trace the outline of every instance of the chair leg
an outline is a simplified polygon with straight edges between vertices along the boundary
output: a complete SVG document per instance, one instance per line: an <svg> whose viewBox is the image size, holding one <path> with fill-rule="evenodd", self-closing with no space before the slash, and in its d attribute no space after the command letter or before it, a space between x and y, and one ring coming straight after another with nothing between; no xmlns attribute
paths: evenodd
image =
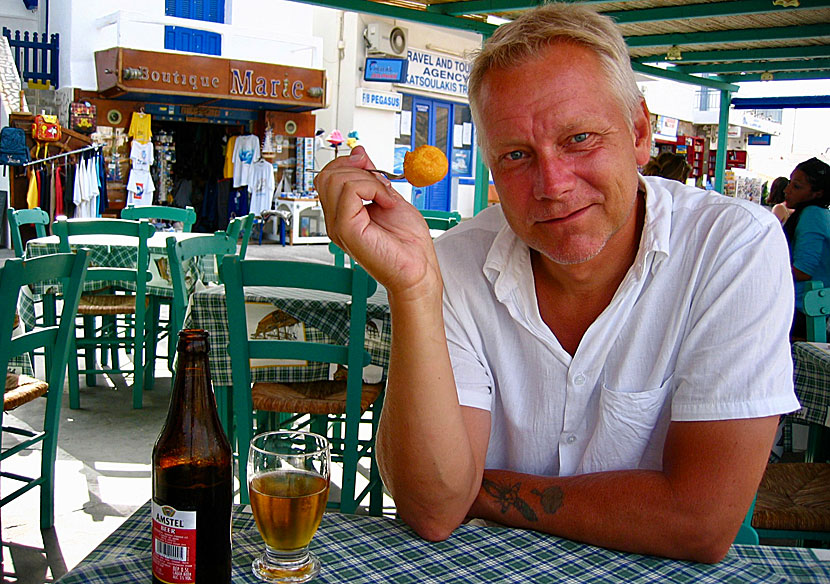
<svg viewBox="0 0 830 584"><path fill-rule="evenodd" d="M149 318L145 318L145 336L146 342L145 377L144 388L147 390L152 390L154 386L155 376L155 365L157 346L157 339L159 332L160 305L155 297L151 297L150 308L148 314Z"/></svg>
<svg viewBox="0 0 830 584"><path fill-rule="evenodd" d="M94 339L95 335L95 317L89 316L83 316L83 322L84 338L88 340ZM85 369L88 371L95 369L95 349L90 345L85 345L84 349L85 365ZM97 385L97 374L88 372L85 376L87 387L93 387Z"/></svg>
<svg viewBox="0 0 830 584"><path fill-rule="evenodd" d="M240 503L244 505L249 504L249 497L247 481L247 462L251 439L253 438L253 433L251 413L245 415L237 411L236 414L236 437L238 457L238 473L240 488ZM244 417L244 421L239 419Z"/></svg>
<svg viewBox="0 0 830 584"><path fill-rule="evenodd" d="M214 386L214 391L219 417L230 443L233 444L234 434L233 419L233 412L232 389L230 386Z"/></svg>
<svg viewBox="0 0 830 584"><path fill-rule="evenodd" d="M69 405L70 409L80 409L79 386L79 378L78 363L77 346L75 334L73 333L70 338L71 346L67 362L68 372L67 371L69 390Z"/></svg>
<svg viewBox="0 0 830 584"><path fill-rule="evenodd" d="M145 354L146 348L145 343L144 332L145 326L136 319L134 325L133 363L133 385L132 389L134 409L142 409L143 405L143 397L145 373Z"/></svg>

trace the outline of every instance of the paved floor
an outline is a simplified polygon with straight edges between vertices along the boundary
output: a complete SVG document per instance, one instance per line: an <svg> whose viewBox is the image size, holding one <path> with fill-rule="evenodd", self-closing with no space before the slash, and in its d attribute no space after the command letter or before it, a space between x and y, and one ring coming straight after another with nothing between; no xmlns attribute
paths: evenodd
<svg viewBox="0 0 830 584"><path fill-rule="evenodd" d="M158 361L156 388L145 393L144 409L132 410L130 391L123 379L117 379L113 386L111 379L99 376L102 386L82 389L81 410L69 410L67 396L64 396L56 472L55 528L41 531L39 527L39 490L35 489L2 508L2 535L5 573L2 581L23 584L40 584L53 581L77 564L128 516L151 496L151 452L165 418L169 402L171 377L164 362ZM253 240L248 249L248 258L298 259L328 263L332 261L326 245L281 246L273 243L258 244ZM6 421L33 425L42 415L42 400L37 400L7 415ZM39 463L39 454L29 454L4 464L3 471L24 472L31 466ZM13 254L3 248L0 252L0 264ZM8 492L7 479L3 479L0 491Z"/></svg>

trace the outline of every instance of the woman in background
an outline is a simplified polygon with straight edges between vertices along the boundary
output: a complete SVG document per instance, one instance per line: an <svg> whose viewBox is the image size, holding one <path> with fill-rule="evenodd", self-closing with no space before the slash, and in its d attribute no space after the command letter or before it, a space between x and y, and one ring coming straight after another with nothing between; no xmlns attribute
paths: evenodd
<svg viewBox="0 0 830 584"><path fill-rule="evenodd" d="M795 338L804 338L806 334L806 318L800 311L803 305L803 295L807 290L804 283L810 280L820 281L826 287L830 286L830 201L830 166L817 158L812 158L797 165L790 176L790 181L785 189L785 201L787 206L794 211L784 225L784 231L789 245L793 276L795 281L795 304L796 308L791 336Z"/></svg>
<svg viewBox="0 0 830 584"><path fill-rule="evenodd" d="M685 184L691 170L691 166L688 163L684 155L666 151L656 157L652 157L642 170L642 175L647 176L658 176L678 181Z"/></svg>
<svg viewBox="0 0 830 584"><path fill-rule="evenodd" d="M773 181L768 195L766 201L768 206L772 207L772 213L778 218L782 225L784 224L793 212L793 210L787 207L785 203L785 189L789 182L788 178L782 176L777 178Z"/></svg>

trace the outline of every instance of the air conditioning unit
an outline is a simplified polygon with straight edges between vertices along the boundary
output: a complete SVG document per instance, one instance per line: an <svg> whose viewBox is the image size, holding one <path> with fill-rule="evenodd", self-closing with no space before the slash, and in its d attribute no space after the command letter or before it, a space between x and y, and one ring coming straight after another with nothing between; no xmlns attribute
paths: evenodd
<svg viewBox="0 0 830 584"><path fill-rule="evenodd" d="M407 51L407 40L408 32L406 28L380 22L369 23L365 32L365 36L367 43L367 50L369 54L383 54L398 57L406 57Z"/></svg>

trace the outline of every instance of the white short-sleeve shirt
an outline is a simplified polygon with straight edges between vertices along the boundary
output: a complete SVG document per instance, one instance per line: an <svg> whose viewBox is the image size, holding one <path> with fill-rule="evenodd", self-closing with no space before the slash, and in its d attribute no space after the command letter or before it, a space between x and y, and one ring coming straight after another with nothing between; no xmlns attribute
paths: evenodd
<svg viewBox="0 0 830 584"><path fill-rule="evenodd" d="M793 309L793 293L786 242L777 219L760 206L655 177L641 178L646 190L646 217L638 254L608 307L586 331L573 358L566 352L541 318L537 303L528 247L510 230L499 206L491 207L435 241L445 285L444 314L449 347L460 404L491 411L491 432L485 467L552 476L637 468L658 469L662 467L662 451L669 422L753 418L790 412L800 407L793 391L792 364L788 335Z"/></svg>

